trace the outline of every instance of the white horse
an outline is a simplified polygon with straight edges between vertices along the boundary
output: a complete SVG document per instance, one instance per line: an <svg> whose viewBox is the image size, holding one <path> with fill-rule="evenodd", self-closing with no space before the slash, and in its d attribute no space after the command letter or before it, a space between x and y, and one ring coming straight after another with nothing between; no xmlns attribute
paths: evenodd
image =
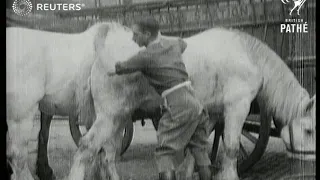
<svg viewBox="0 0 320 180"><path fill-rule="evenodd" d="M8 126L7 147L7 156L12 167L13 171L12 179L22 179L27 180L32 179L26 163L28 152L27 146L29 141L35 113L40 110L42 115L41 132L39 135L39 146L37 164L33 164L30 168L34 177L37 173L41 179L54 179L51 169L48 164L47 151L47 146L50 122L53 115L58 115L69 116L71 120L75 121L79 115L82 122L86 122L89 127L95 118L93 103L90 93L90 78L91 68L96 56L94 42L100 39L98 31L100 26L96 26L84 32L76 34L68 34L47 32L22 28L11 27L6 29L7 35L7 39L6 43L7 49L7 68L7 122ZM37 168L39 172L35 172Z"/></svg>
<svg viewBox="0 0 320 180"><path fill-rule="evenodd" d="M222 168L215 178L233 180L239 179L237 172L237 155L242 127L248 114L252 100L257 97L262 115L268 118L273 118L281 132L281 136L290 154L295 158L310 159L315 159L315 136L316 132L315 125L315 96L311 98L306 90L299 84L294 75L280 57L265 44L253 37L243 32L221 28L214 28L185 39L188 45L183 55L184 60L198 98L205 104L209 112L214 111L213 107L223 107L224 121L225 126L223 140L224 149L223 154ZM132 44L132 32L122 27L115 30L109 30L105 42L101 43L101 52L98 60L94 63L91 77L93 82L95 78L101 83L91 83L92 93L95 104L99 108L100 115L87 135L83 137L83 142L75 156L75 160L70 173L70 179L94 179L90 170L97 161L99 152L103 149L105 153L104 157L108 160L110 173L113 180L120 179L115 169L114 157L110 142L114 142L118 129L122 129L119 121L125 119L118 117L121 109L123 117L126 112L130 114L135 103L129 95L129 90L126 94L114 85L118 77L108 77L106 70L113 69L115 62L125 60L138 51L137 47ZM130 84L127 89L133 89L134 85ZM101 91L108 92L101 97ZM144 86L140 91L145 93ZM115 97L122 99L118 102ZM110 110L109 106L115 109ZM102 117L107 117L108 121Z"/></svg>

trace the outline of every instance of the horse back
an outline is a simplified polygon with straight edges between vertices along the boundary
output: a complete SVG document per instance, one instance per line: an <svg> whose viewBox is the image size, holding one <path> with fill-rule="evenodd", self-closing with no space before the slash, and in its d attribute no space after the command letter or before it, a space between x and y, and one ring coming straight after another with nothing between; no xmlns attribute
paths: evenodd
<svg viewBox="0 0 320 180"><path fill-rule="evenodd" d="M184 61L191 80L195 89L196 95L204 104L216 107L218 107L229 102L237 101L236 99L240 90L250 98L259 90L263 78L259 71L259 66L256 65L250 55L250 54L244 46L239 32L235 30L230 30L223 28L214 28L185 39L188 45L183 55L183 59Z"/></svg>

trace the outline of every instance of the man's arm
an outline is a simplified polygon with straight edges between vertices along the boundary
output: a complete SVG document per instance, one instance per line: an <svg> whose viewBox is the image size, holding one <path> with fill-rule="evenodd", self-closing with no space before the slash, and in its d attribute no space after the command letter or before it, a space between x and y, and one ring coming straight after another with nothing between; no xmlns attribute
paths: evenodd
<svg viewBox="0 0 320 180"><path fill-rule="evenodd" d="M116 63L115 67L116 71L116 74L121 75L119 74L123 74L132 73L138 71L142 71L147 67L150 65L152 58L152 54L144 50L144 51L139 52L138 54L133 56L126 61Z"/></svg>

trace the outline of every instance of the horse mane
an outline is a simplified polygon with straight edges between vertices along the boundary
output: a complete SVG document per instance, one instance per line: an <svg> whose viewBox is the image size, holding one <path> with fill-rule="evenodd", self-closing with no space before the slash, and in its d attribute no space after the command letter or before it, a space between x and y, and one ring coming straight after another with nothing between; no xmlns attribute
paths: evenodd
<svg viewBox="0 0 320 180"><path fill-rule="evenodd" d="M293 73L280 57L267 45L258 39L247 34L239 31L235 31L240 38L240 42L246 50L249 56L252 63L259 67L264 79L263 86L261 90L258 94L259 105L265 107L266 112L272 114L274 118L279 119L283 122L283 125L288 124L292 119L303 116L304 109L306 105L310 100L309 94L300 84Z"/></svg>

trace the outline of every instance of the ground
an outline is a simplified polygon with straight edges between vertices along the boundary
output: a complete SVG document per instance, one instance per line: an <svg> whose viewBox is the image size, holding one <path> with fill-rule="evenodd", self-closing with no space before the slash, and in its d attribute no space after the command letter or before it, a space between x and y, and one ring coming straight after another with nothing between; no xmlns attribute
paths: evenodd
<svg viewBox="0 0 320 180"><path fill-rule="evenodd" d="M156 133L152 125L151 121L146 121L146 125L142 127L140 122L135 123L135 129L133 142L127 151L123 156L121 161L117 166L120 175L124 177L125 180L156 180L157 176L156 165L153 156L153 152L156 147ZM315 162L306 162L294 161L286 156L285 152L285 148L280 138L270 138L267 149L262 158L257 164L241 177L242 180L266 180L264 179L276 180L280 179L287 180L302 179L307 180L315 179L314 175L310 178L306 177L302 178L297 177L293 177L293 175L298 175L302 173L306 174L315 174ZM69 130L68 121L64 120L53 120L50 131L49 148L49 162L58 180L65 180L71 167L72 159L77 147L73 141ZM213 139L213 135L210 136L210 143ZM38 126L37 122L34 126ZM30 149L35 148L30 146Z"/></svg>

